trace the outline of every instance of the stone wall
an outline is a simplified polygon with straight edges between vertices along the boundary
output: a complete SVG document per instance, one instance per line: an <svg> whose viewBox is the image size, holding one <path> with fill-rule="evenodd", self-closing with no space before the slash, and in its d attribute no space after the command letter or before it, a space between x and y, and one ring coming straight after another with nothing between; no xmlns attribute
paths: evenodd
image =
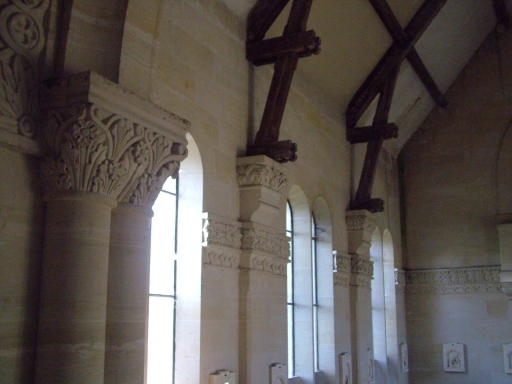
<svg viewBox="0 0 512 384"><path fill-rule="evenodd" d="M504 280L509 256L500 247L497 224L508 222L507 212L500 211L498 196L510 196L510 191L503 191L504 179L498 172L498 159L503 151L510 153L510 149L503 148L506 131L510 131L512 99L511 65L512 31L497 30L490 35L447 94L449 105L446 109L436 109L420 128L401 154L402 180L404 190L406 255L405 266L408 271L408 283L406 293L407 327L411 364L411 381L416 382L459 383L506 383L511 378L504 374L502 344L512 342L511 313L510 305L501 291L502 283L506 284L509 280ZM467 373L443 373L442 344L451 342L465 343L467 350Z"/></svg>

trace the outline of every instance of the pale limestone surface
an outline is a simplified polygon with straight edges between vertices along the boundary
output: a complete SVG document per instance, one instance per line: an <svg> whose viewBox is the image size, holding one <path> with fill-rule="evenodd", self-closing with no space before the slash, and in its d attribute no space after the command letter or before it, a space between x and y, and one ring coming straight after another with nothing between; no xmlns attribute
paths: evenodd
<svg viewBox="0 0 512 384"><path fill-rule="evenodd" d="M496 170L507 168L508 156L502 157L498 167L499 154L508 153L509 149L503 149L506 132L510 130L512 96L510 59L512 32L499 30L490 35L447 95L450 104L446 110L437 110L426 121L403 151L402 158L405 171L403 177L405 189L407 257L405 263L410 277L406 288L407 338L409 347L410 369L409 376L412 382L461 383L509 383L510 375L504 374L502 344L510 342L512 336L510 303L501 291L500 272L502 281L509 281L508 232L506 228L509 218L506 205L498 203L511 193L505 189L509 178ZM467 373L443 373L441 357L442 343L461 342L467 347ZM419 281L414 276L415 270L423 272Z"/></svg>

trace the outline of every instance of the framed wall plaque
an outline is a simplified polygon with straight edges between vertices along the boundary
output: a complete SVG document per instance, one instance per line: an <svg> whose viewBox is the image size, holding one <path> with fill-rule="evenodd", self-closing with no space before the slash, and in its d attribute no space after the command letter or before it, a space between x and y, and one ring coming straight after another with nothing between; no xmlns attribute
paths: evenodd
<svg viewBox="0 0 512 384"><path fill-rule="evenodd" d="M446 344L443 344L443 361L444 371L449 372L466 372L465 361L465 351L464 344L458 343L450 343Z"/></svg>

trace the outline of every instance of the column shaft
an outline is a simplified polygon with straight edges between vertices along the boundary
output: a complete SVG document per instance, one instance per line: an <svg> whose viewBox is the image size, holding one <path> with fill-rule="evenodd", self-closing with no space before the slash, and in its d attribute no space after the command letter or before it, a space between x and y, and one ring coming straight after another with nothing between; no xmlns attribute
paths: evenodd
<svg viewBox="0 0 512 384"><path fill-rule="evenodd" d="M41 306L38 333L38 345L35 383L103 383L107 289L107 280L111 210L116 201L105 195L85 193L76 193L65 199L55 199L48 202L46 215L41 292Z"/></svg>
<svg viewBox="0 0 512 384"><path fill-rule="evenodd" d="M145 207L127 203L121 203L112 212L109 265L108 278L108 294L106 336L105 375L105 383L114 384L139 384L144 383L146 371L146 344L148 308L151 225L152 209Z"/></svg>

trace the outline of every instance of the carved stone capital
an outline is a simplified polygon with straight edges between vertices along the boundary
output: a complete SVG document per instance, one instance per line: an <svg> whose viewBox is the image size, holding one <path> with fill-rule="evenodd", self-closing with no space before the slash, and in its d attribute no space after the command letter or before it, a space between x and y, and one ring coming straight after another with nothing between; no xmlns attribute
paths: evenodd
<svg viewBox="0 0 512 384"><path fill-rule="evenodd" d="M214 373L209 375L209 384L236 384L236 376L235 372L227 370L219 370Z"/></svg>
<svg viewBox="0 0 512 384"><path fill-rule="evenodd" d="M287 177L279 163L272 160L265 156L255 156L253 157L239 158L236 166L238 184L240 188L263 186L278 192L282 190L286 185Z"/></svg>
<svg viewBox="0 0 512 384"><path fill-rule="evenodd" d="M166 112L98 75L89 72L62 79L47 87L47 109L42 139L46 155L40 168L46 189L47 198L56 198L78 191L110 195L118 201L151 207L166 180L170 176L176 177L181 161L187 156L185 133L186 124L173 124L173 115ZM131 106L136 104L140 113L132 119L125 117L134 115ZM147 112L142 113L142 107L145 103Z"/></svg>
<svg viewBox="0 0 512 384"><path fill-rule="evenodd" d="M348 251L352 254L357 254L365 256L369 256L369 250L371 246L371 240L373 232L376 227L376 221L370 212L363 210L357 211L346 211L346 222L348 234Z"/></svg>
<svg viewBox="0 0 512 384"><path fill-rule="evenodd" d="M351 277L349 273L341 272L334 272L333 278L334 282L334 285L343 286L347 287L351 285L350 284Z"/></svg>
<svg viewBox="0 0 512 384"><path fill-rule="evenodd" d="M36 155L40 154L38 143L34 140L36 135L39 104L39 74L38 65L46 44L45 18L49 8L50 0L31 1L27 0L4 0L0 8L0 59L0 143L21 152Z"/></svg>

